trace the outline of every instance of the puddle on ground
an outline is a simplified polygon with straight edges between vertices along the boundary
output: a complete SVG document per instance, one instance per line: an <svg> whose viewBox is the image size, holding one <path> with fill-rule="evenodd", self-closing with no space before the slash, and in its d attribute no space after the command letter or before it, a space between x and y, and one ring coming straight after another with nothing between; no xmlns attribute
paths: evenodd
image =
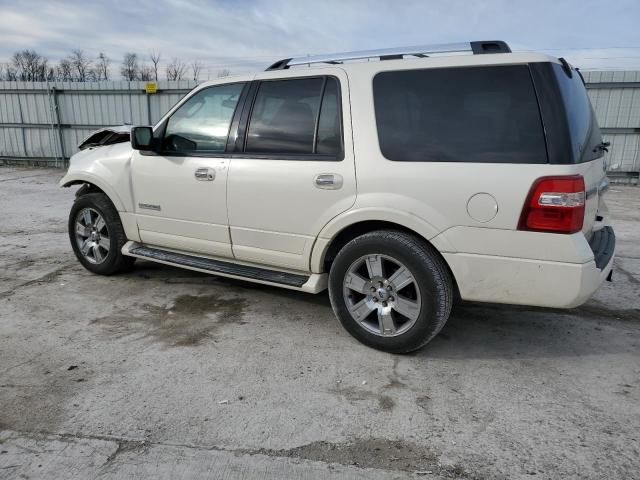
<svg viewBox="0 0 640 480"><path fill-rule="evenodd" d="M216 332L222 325L234 323L243 324L242 319L248 303L244 298L222 298L214 294L201 296L193 295L182 295L177 297L171 302L162 306L147 304L140 305L144 313L136 313L128 314L122 311L112 315L95 319L90 323L102 326L107 332L120 337L142 334L142 338L147 338L171 347L196 346L215 336Z"/></svg>

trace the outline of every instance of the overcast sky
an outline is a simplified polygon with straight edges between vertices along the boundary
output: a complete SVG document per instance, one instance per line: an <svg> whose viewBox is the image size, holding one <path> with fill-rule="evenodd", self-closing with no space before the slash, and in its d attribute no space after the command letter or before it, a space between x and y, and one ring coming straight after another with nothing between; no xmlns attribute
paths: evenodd
<svg viewBox="0 0 640 480"><path fill-rule="evenodd" d="M516 50L540 50L558 56L564 55L574 64L585 69L640 69L640 0L484 0L465 1L449 0L389 0L385 1L313 0L251 0L246 1L128 0L92 1L54 0L0 0L0 62L7 61L14 51L27 48L35 50L53 60L66 56L73 48L80 48L93 57L103 50L112 60L112 73L116 73L124 51L133 51L146 58L151 50L162 52L163 62L175 56L189 62L196 60L205 65L204 76L215 77L218 70L227 69L235 72L262 68L278 58L307 54L472 40L504 39Z"/></svg>

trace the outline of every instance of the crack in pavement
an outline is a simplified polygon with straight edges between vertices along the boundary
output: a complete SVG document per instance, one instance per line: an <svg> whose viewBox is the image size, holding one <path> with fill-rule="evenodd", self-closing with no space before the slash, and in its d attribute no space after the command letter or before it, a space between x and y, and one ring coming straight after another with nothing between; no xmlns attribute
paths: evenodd
<svg viewBox="0 0 640 480"><path fill-rule="evenodd" d="M14 369L28 364L34 361L43 355L43 352L37 354L31 358L25 361L12 366L8 367L3 370L0 371L0 374L4 374Z"/></svg>
<svg viewBox="0 0 640 480"><path fill-rule="evenodd" d="M117 447L115 451L107 457L106 461L104 462L103 466L112 463L116 458L119 454L129 451L134 451L144 449L149 443L145 441L122 440L115 442L117 443Z"/></svg>
<svg viewBox="0 0 640 480"><path fill-rule="evenodd" d="M375 439L363 440L359 439L345 443L334 443L319 441L287 449L266 449L228 448L211 445L203 445L174 442L154 442L147 439L137 439L107 435L50 432L45 430L29 431L4 430L14 435L39 440L47 440L41 437L53 437L59 441L92 440L112 442L116 444L116 448L98 468L110 467L120 455L127 452L142 451L150 447L165 447L182 448L203 451L230 453L235 455L262 456L274 458L296 458L302 460L382 471L414 473L426 469L431 473L451 478L477 480L486 478L477 473L473 473L459 465L442 465L435 454L425 447L420 447L408 444L400 440ZM409 446L409 453L405 452Z"/></svg>
<svg viewBox="0 0 640 480"><path fill-rule="evenodd" d="M40 283L49 283L56 279L60 274L68 268L72 266L76 265L76 262L70 262L44 275L35 279L30 280L17 285L10 289L4 292L0 292L0 300L10 297L16 293L16 291L29 286Z"/></svg>

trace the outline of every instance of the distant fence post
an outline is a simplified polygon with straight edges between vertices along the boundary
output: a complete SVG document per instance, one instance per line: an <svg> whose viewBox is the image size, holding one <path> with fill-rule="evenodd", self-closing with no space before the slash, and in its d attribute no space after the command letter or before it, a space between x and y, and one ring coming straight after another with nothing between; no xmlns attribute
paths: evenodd
<svg viewBox="0 0 640 480"><path fill-rule="evenodd" d="M17 100L19 112L19 115L20 123L24 123L24 117L22 105L21 98L20 94L17 95ZM22 146L23 148L25 158L26 157L28 156L27 148L26 139L25 129L21 129Z"/></svg>
<svg viewBox="0 0 640 480"><path fill-rule="evenodd" d="M151 125L151 104L150 95L147 91L146 95L147 113L147 125Z"/></svg>
<svg viewBox="0 0 640 480"><path fill-rule="evenodd" d="M58 95L58 91L55 86L52 87L52 91L54 107L54 119L56 123L57 132L61 158L63 165L61 166L65 167L67 162L65 154L63 136L61 124L60 119L59 106Z"/></svg>

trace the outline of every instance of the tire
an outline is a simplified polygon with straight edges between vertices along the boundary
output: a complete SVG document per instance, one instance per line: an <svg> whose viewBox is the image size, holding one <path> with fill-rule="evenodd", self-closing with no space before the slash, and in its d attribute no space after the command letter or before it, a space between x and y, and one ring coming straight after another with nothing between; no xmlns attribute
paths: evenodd
<svg viewBox="0 0 640 480"><path fill-rule="evenodd" d="M369 347L392 353L407 353L421 348L437 335L446 323L451 311L454 293L452 277L443 259L427 242L404 232L386 230L367 233L352 240L339 251L331 267L329 277L329 295L334 312L344 327L352 336Z"/></svg>
<svg viewBox="0 0 640 480"><path fill-rule="evenodd" d="M124 256L120 251L127 240L119 215L113 204L104 193L89 193L76 198L70 212L68 224L69 237L74 253L82 265L92 273L103 275L111 275L116 273L130 271L136 258ZM86 254L82 252L84 246Z"/></svg>

